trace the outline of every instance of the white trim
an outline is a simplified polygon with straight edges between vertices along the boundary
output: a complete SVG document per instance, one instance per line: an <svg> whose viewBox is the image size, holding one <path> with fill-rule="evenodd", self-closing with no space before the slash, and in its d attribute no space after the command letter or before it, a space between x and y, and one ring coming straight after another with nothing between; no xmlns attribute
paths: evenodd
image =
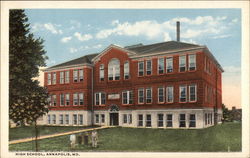
<svg viewBox="0 0 250 158"><path fill-rule="evenodd" d="M144 88L138 88L138 104L144 104L145 102L145 97ZM139 90L142 90L143 94L143 102L140 102L140 98L139 94L140 96Z"/></svg>
<svg viewBox="0 0 250 158"><path fill-rule="evenodd" d="M172 85L168 86L166 86L166 103L172 103L174 102L174 86ZM168 101L168 88L171 88L172 90L172 98L171 102Z"/></svg>
<svg viewBox="0 0 250 158"><path fill-rule="evenodd" d="M157 61L157 74L160 74L159 71L159 67L160 63L159 60L162 59L163 59L163 69L162 67L163 73L160 73L163 74L165 73L165 58L163 57L159 57Z"/></svg>
<svg viewBox="0 0 250 158"><path fill-rule="evenodd" d="M187 85L179 85L179 102L182 103L183 103L187 102L187 98L188 100L187 95ZM184 87L185 89L185 101L183 102L181 100L181 87Z"/></svg>
<svg viewBox="0 0 250 158"><path fill-rule="evenodd" d="M189 91L189 97L188 101L191 102L196 102L197 100L197 84L191 84L188 86L189 88L188 87ZM191 86L194 86L195 88L195 100L193 101L191 101L190 97L191 99L191 97L190 93L191 94L190 88L191 90Z"/></svg>
<svg viewBox="0 0 250 158"><path fill-rule="evenodd" d="M179 58L179 71L177 72L186 72L187 70L187 63L186 59L187 61L186 55L187 54L183 55L180 55ZM181 63L182 57L185 57L185 61L184 59L185 63L185 71L180 71L181 69Z"/></svg>
<svg viewBox="0 0 250 158"><path fill-rule="evenodd" d="M195 71L197 66L195 65L197 65L196 58L196 54L188 54L188 70L191 71ZM194 70L190 70L190 57L193 56L194 56L194 62L195 66L194 64Z"/></svg>
<svg viewBox="0 0 250 158"><path fill-rule="evenodd" d="M165 87L161 86L163 87L158 87L158 96L157 94L158 99L158 103L163 103L165 102ZM159 90L162 89L163 89L163 101L161 102L159 100Z"/></svg>
<svg viewBox="0 0 250 158"><path fill-rule="evenodd" d="M48 72L60 70L61 71L65 71L71 69L76 69L87 68L91 68L95 65L91 64L86 63L82 64L79 64L67 66L58 67L52 68L48 68L42 71L44 72Z"/></svg>
<svg viewBox="0 0 250 158"><path fill-rule="evenodd" d="M165 69L166 73L172 73L174 69L173 67L173 56L169 57L166 57L165 63L166 61L166 71ZM171 61L172 65L171 63L172 72L167 72L168 68L168 61L167 63L168 59L172 59Z"/></svg>
<svg viewBox="0 0 250 158"><path fill-rule="evenodd" d="M144 74L145 73L144 70L144 60L142 61L138 61L138 77L141 77L145 75ZM143 63L143 72L142 70L143 74L143 75L141 76L139 74L140 70L139 72L140 68L139 70L140 66L139 67L140 63Z"/></svg>
<svg viewBox="0 0 250 158"><path fill-rule="evenodd" d="M151 71L150 75L154 74L152 72L152 59L148 59L147 61L146 59L146 71L145 75L149 75L147 73L148 69L147 65L148 67L148 61L150 61L150 73Z"/></svg>
<svg viewBox="0 0 250 158"><path fill-rule="evenodd" d="M152 94L153 92L152 91L152 87L148 88L146 88L146 104L149 104L153 102ZM149 88L151 92L151 102L149 103L147 103L147 98L148 100L147 96L148 92L147 91Z"/></svg>

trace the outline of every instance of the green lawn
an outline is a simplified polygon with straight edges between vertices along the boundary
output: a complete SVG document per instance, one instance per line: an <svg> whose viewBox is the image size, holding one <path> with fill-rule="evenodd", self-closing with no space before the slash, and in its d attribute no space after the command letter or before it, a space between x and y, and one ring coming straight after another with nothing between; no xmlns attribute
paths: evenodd
<svg viewBox="0 0 250 158"><path fill-rule="evenodd" d="M35 131L34 126L27 126L25 127L20 127L10 128L9 131L9 140L13 140L20 139L24 138L35 137ZM90 127L86 127L68 126L38 126L39 131L39 135L45 135L59 133L71 131L85 129Z"/></svg>
<svg viewBox="0 0 250 158"><path fill-rule="evenodd" d="M89 146L80 145L75 148L74 151L142 151L175 152L180 152L178 151L187 152L207 152L224 151L228 151L228 147L230 147L230 151L241 151L241 123L224 123L226 124L219 125L205 129L188 130L182 129L163 129L121 128L122 127L115 128L103 129L98 131L99 137L99 143L97 148L93 148ZM69 146L70 146L69 135L64 136L40 140L39 143L39 147L40 151L72 151ZM22 143L8 146L11 151L29 151L34 150L34 142L28 142L26 143Z"/></svg>

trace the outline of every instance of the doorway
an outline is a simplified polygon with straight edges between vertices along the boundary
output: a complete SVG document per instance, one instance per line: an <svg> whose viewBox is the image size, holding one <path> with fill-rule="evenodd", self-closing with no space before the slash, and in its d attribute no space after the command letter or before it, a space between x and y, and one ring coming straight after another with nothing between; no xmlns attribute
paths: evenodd
<svg viewBox="0 0 250 158"><path fill-rule="evenodd" d="M118 126L119 124L119 120L118 113L110 113L110 125L113 126Z"/></svg>

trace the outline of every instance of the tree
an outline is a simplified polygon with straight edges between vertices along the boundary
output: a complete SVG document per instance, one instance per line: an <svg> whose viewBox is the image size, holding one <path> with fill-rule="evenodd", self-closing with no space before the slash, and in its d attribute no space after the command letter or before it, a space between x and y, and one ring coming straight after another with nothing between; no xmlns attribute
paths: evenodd
<svg viewBox="0 0 250 158"><path fill-rule="evenodd" d="M39 67L46 66L45 61L47 58L45 54L46 52L43 48L43 41L40 37L36 39L30 31L27 17L24 10L10 10L9 21L9 113L10 119L16 123L21 122L35 125L36 137L37 138L38 131L37 130L37 119L48 112L48 107L47 109L48 101L48 95L47 91L44 87L40 87L38 81L31 79L38 76L39 71ZM36 145L36 150L38 150L37 147L37 142Z"/></svg>
<svg viewBox="0 0 250 158"><path fill-rule="evenodd" d="M229 109L228 111L228 109L223 103L222 105L223 117L223 121L226 122L232 121L231 118L231 113Z"/></svg>

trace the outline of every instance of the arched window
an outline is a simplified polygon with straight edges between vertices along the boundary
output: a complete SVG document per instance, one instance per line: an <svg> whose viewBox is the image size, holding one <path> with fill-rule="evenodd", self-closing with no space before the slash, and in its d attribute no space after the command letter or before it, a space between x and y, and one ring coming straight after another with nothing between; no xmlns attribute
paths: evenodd
<svg viewBox="0 0 250 158"><path fill-rule="evenodd" d="M118 59L114 58L115 59L111 59L108 65L108 76L109 80L119 80L120 78L120 61Z"/></svg>

